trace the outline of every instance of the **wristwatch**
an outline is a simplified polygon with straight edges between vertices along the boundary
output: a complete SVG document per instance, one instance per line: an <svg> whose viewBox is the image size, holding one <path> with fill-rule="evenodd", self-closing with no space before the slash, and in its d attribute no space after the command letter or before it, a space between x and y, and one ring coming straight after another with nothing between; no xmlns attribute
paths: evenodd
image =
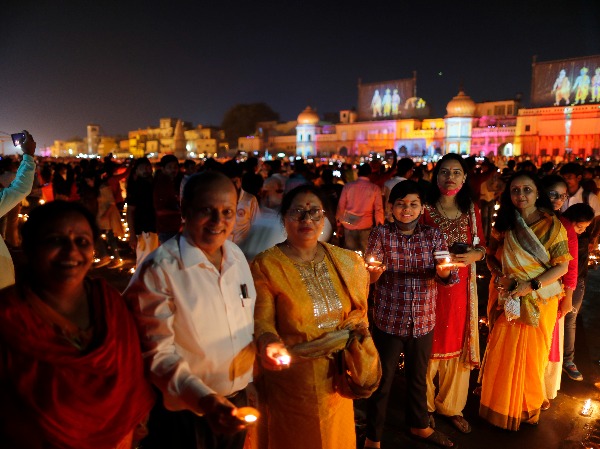
<svg viewBox="0 0 600 449"><path fill-rule="evenodd" d="M542 282L535 278L530 280L530 285L533 291L539 290L542 286Z"/></svg>

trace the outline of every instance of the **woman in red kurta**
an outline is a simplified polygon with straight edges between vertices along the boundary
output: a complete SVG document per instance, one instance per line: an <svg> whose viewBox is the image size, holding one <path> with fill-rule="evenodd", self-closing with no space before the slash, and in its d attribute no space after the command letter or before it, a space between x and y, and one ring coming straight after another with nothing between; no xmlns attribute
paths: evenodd
<svg viewBox="0 0 600 449"><path fill-rule="evenodd" d="M92 280L86 277L93 260L94 241L98 235L95 218L84 206L73 202L55 201L32 210L23 228L23 248L28 260L15 285L0 291L0 439L3 447L37 449L45 448L110 449L129 449L140 434L136 434L154 403L154 395L145 379L138 335L134 322L119 293L101 280Z"/></svg>
<svg viewBox="0 0 600 449"><path fill-rule="evenodd" d="M459 283L439 291L436 306L436 321L432 351L427 374L427 390L428 410L449 417L452 423L459 431L466 433L471 432L471 427L461 414L467 400L470 370L479 366L478 315L478 305L475 266L475 262L485 258L485 248L479 244L484 238L479 209L471 200L468 184L466 183L467 169L461 156L450 153L442 158L435 167L432 178L433 182L423 220L425 224L440 228L446 238L451 254L451 261L459 266ZM439 389L436 395L434 381L437 374ZM454 243L464 243L461 249Z"/></svg>

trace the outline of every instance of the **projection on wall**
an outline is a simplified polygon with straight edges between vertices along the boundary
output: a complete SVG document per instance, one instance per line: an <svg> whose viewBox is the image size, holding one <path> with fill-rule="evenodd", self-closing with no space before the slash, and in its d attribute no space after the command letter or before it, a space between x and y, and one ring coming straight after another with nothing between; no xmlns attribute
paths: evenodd
<svg viewBox="0 0 600 449"><path fill-rule="evenodd" d="M360 83L358 87L358 120L362 121L375 120L382 120L395 118L412 117L419 115L418 112L427 110L425 101L421 98L414 96L415 88L415 78L410 78L384 82L368 83Z"/></svg>
<svg viewBox="0 0 600 449"><path fill-rule="evenodd" d="M532 91L531 106L536 107L561 106L572 106L593 103L600 103L600 55L594 56L537 63L533 64L532 83Z"/></svg>

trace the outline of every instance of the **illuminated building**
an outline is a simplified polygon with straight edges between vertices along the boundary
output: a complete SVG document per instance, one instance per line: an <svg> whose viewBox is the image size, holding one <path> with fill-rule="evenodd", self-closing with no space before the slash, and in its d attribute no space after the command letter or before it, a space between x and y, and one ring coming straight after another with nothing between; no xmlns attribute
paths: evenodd
<svg viewBox="0 0 600 449"><path fill-rule="evenodd" d="M515 140L515 152L526 157L537 157L541 161L550 160L556 162L574 157L585 159L590 157L600 159L600 104L590 105L568 106L526 109L520 110L517 120L517 136Z"/></svg>
<svg viewBox="0 0 600 449"><path fill-rule="evenodd" d="M355 111L340 110L338 123L321 121L315 110L309 107L300 113L297 120L283 123L269 122L259 122L256 134L239 139L239 149L245 151L266 151L271 155L282 153L306 157L310 155L331 156L366 156L373 152L382 153L387 149L395 149L400 157L433 158L450 151L466 154L495 154L512 148L516 118L513 114L520 105L518 100L488 102L478 105L462 91L449 102L445 118L407 118L357 121L358 115Z"/></svg>
<svg viewBox="0 0 600 449"><path fill-rule="evenodd" d="M92 155L98 153L98 146L100 142L100 126L95 124L87 124L87 154Z"/></svg>
<svg viewBox="0 0 600 449"><path fill-rule="evenodd" d="M126 151L135 157L163 154L174 154L181 159L188 157L216 157L219 152L226 152L228 148L223 131L215 128L198 126L194 128L190 122L185 122L172 118L162 118L158 128L147 128L129 132L127 141L121 143L121 150Z"/></svg>
<svg viewBox="0 0 600 449"><path fill-rule="evenodd" d="M473 124L476 107L475 102L461 90L447 105L447 114L445 118L445 147L446 153L471 154L471 141Z"/></svg>
<svg viewBox="0 0 600 449"><path fill-rule="evenodd" d="M309 105L299 115L297 119L296 134L296 155L304 157L308 157L310 155L317 154L316 149L316 142L317 126L319 122L319 116Z"/></svg>

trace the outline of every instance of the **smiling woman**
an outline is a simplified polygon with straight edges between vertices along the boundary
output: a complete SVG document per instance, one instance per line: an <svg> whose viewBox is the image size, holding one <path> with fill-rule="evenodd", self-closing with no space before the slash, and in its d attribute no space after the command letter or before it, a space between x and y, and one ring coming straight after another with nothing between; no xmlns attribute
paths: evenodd
<svg viewBox="0 0 600 449"><path fill-rule="evenodd" d="M17 277L17 284L0 291L0 343L3 353L0 364L0 439L9 447L21 448L62 447L68 448L129 447L144 435L136 432L145 420L154 400L149 384L145 381L139 342L135 325L119 293L100 280L91 280L86 277L93 260L94 241L99 236L95 219L83 205L71 202L55 201L32 210L22 230L23 244L27 264Z"/></svg>
<svg viewBox="0 0 600 449"><path fill-rule="evenodd" d="M568 271L568 262L572 259L569 250L566 230L554 213L552 205L535 175L521 170L512 176L501 196L501 204L488 248L488 266L492 274L488 304L488 317L490 325L490 333L480 377L482 386L479 415L496 426L510 430L518 430L522 422L535 425L539 422L540 410L546 408L543 382L545 369L548 363L553 330L555 326L559 300L565 295L560 279Z"/></svg>
<svg viewBox="0 0 600 449"><path fill-rule="evenodd" d="M268 448L273 449L292 449L310 447L316 449L354 448L356 443L352 400L339 392L331 374L336 369L335 354L346 346L351 331L368 335L366 313L367 309L368 277L364 262L356 253L317 241L324 228L325 219L322 200L319 190L311 185L301 185L291 190L283 197L280 212L288 239L257 255L251 266L257 293L255 317L255 334L262 367L258 381L260 395L265 395L262 404L268 412ZM378 381L378 371L374 370L361 386L371 386Z"/></svg>

